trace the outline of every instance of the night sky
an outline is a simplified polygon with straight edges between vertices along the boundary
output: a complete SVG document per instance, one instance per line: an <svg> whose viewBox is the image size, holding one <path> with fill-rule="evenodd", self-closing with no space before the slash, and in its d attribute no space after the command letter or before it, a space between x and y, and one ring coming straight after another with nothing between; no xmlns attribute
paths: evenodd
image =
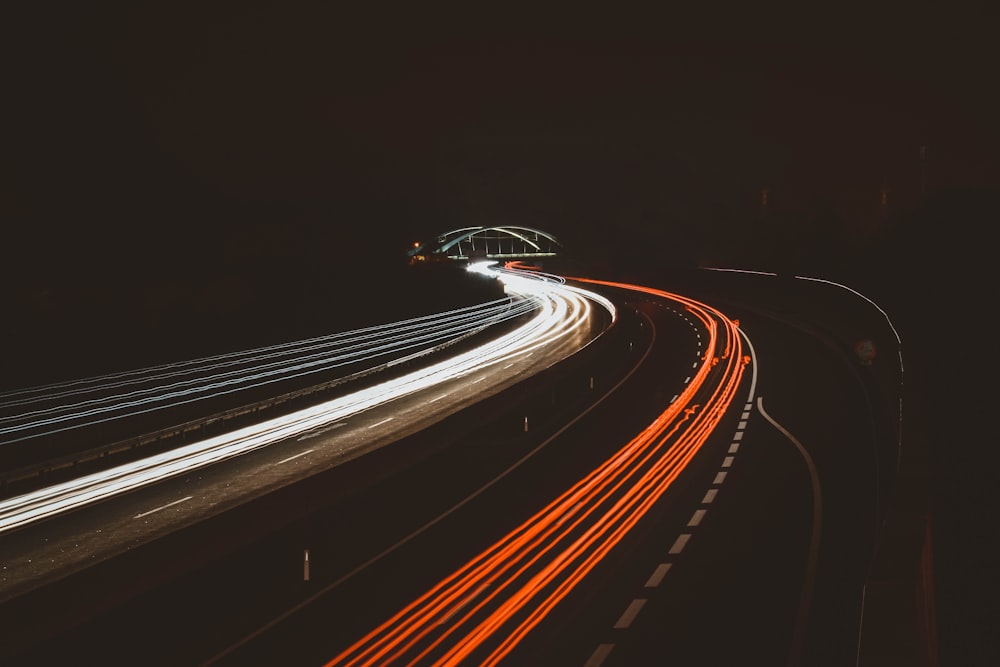
<svg viewBox="0 0 1000 667"><path fill-rule="evenodd" d="M860 244L878 230L882 188L896 210L917 203L922 189L996 184L998 135L992 82L996 49L986 9L928 13L917 7L840 6L826 14L773 8L688 10L527 9L506 2L493 8L352 7L355 3L287 2L25 3L5 20L5 131L0 198L8 259L17 279L60 271L147 273L157 267L212 264L228 246L318 245L394 253L411 241L463 224L524 223L550 230L571 247L631 239L673 240L710 260L727 258L722 238L759 213L761 189L767 187L770 207L806 225L821 211L836 211L837 225Z"/></svg>

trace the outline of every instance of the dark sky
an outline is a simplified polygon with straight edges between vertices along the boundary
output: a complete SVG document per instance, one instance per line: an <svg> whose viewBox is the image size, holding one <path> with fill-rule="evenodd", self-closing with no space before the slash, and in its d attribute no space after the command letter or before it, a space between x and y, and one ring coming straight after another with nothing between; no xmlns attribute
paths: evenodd
<svg viewBox="0 0 1000 667"><path fill-rule="evenodd" d="M995 40L987 4L927 12L919 6L843 5L805 12L753 4L751 10L715 5L705 10L542 8L500 3L491 10L463 5L431 10L421 2L363 9L329 2L105 2L26 4L5 19L4 149L0 157L0 215L4 220L8 263L40 267L78 263L91 268L137 258L200 258L239 231L268 226L322 231L352 247L402 248L413 237L472 223L523 222L549 229L569 242L615 233L668 234L687 225L728 225L753 211L765 186L773 203L795 211L825 201L859 220L875 210L883 184L899 206L919 196L921 145L930 187L994 185L998 180L994 88Z"/></svg>
<svg viewBox="0 0 1000 667"><path fill-rule="evenodd" d="M263 300L259 285L225 271L286 271L290 263L325 264L364 255L401 256L413 238L469 224L526 223L554 232L566 245L612 246L615 238L657 250L736 237L737 245L757 241L761 187L789 228L808 228L820 212L861 239L879 224L882 187L894 212L919 204L923 172L925 191L1000 186L997 3L700 3L697 11L675 2L562 4L406 3L228 0L6 2L0 18L0 295L4 300L5 379L31 385L53 375L92 374L102 354L124 368L151 363L145 348L176 346L167 358L193 358L205 347L177 345ZM952 320L926 316L945 271L913 252L903 287L913 296L920 332L933 320L930 350L956 336ZM293 300L281 285L262 308L273 315L219 328L226 349L252 345L229 334L295 318L273 306ZM987 616L950 612L951 646L988 632ZM971 313L995 293L992 273L973 294L968 280L955 282ZM965 264L982 231L950 234L952 254ZM942 388L958 387L951 353L939 363ZM992 443L991 436L958 438L948 412L948 444ZM951 464L961 487L969 470L996 471L972 458L972 465ZM180 277L218 266L222 273L184 287ZM981 589L971 573L966 589L942 588L942 599ZM955 504L959 517L994 502ZM985 375L978 362L966 366L970 385ZM966 487L988 493L997 486L991 479ZM115 292L150 283L127 299ZM270 333L277 341L302 331ZM340 325L323 320L322 333Z"/></svg>
<svg viewBox="0 0 1000 667"><path fill-rule="evenodd" d="M96 369L66 365L107 356L123 367L151 363L142 355L120 359L128 345L152 349L200 335L241 308L255 316L251 326L220 327L223 346L251 346L229 334L295 318L273 306L293 301L282 283L256 318L263 285L277 284L272 274L255 283L234 270L285 273L292 264L323 265L359 256L401 257L413 238L472 224L527 223L554 232L568 246L614 247L613 239L658 251L736 238L736 244L777 243L821 218L863 240L880 224L882 188L894 212L918 205L924 192L1000 186L1000 98L997 94L997 3L699 3L696 11L677 3L528 4L327 2L236 0L62 0L55 2L7 2L0 18L0 295L4 300L4 337L21 330L5 347L24 375L0 374L31 385L53 373L87 375ZM928 303L947 271L927 266L922 251L910 253L908 277L897 281L912 296L923 332ZM950 240L951 254L966 266L970 247L988 254L980 230L928 234L932 251L939 235ZM785 226L768 238L759 233L761 188ZM939 362L942 388L958 387L951 353ZM953 320L927 317L938 323L928 340L955 340ZM982 301L966 280L955 282L972 312ZM178 281L207 267L223 267L196 286ZM950 615L954 629L987 622L971 614ZM320 311L305 282L291 282L313 312ZM949 420L948 443L992 442L990 437L956 438ZM202 355L203 347L171 351L176 359ZM982 282L983 300L994 298L993 274ZM946 205L930 226L955 217ZM966 517L977 503L961 503L954 513ZM992 479L969 489L996 489ZM118 293L145 284L127 299ZM322 333L340 325L323 321Z"/></svg>

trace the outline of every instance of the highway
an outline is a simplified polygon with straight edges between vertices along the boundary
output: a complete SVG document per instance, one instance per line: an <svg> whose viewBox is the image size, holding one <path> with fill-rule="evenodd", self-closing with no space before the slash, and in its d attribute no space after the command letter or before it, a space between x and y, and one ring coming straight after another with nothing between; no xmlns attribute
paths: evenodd
<svg viewBox="0 0 1000 667"><path fill-rule="evenodd" d="M110 438L133 435L158 423L170 427L189 413L182 410L196 403L203 412L207 403L217 410L243 405L261 396L273 396L293 388L318 384L334 385L443 350L464 339L538 309L539 301L515 293L504 299L442 313L309 339L159 366L0 393L0 460L7 466L39 457L39 448L50 456L69 448L67 435L71 435L73 452L87 441L106 442Z"/></svg>
<svg viewBox="0 0 1000 667"><path fill-rule="evenodd" d="M328 367L349 356L403 368L423 351L432 361L329 400L212 437L0 500L3 569L0 580L3 601L21 595L42 584L87 567L292 482L325 466L332 467L443 418L584 347L610 323L614 309L592 314L592 305L611 307L598 296L592 301L575 291L537 279L509 277L511 299L456 316L451 313L417 323L411 322L349 337L348 355L343 344L327 349L322 360ZM187 381L163 385L161 377L177 378L177 369L151 369L128 378L117 377L21 393L8 403L5 435L17 436L5 444L8 448L33 433L65 429L64 423L83 420L78 429L90 428L92 416L122 410L113 399L95 396L118 391L127 384L137 412L174 397L183 383L204 395L217 390L238 374L240 380L261 378L261 357L273 369L274 353L256 354L250 373L244 355L238 371L218 375L219 360L187 365L198 369ZM506 322L516 323L457 354L445 354L442 361L428 355L428 341L438 346ZM304 366L300 345L300 354L288 356L282 370L296 372ZM23 413L16 410L28 403L52 406ZM72 395L73 403L60 407L59 398Z"/></svg>
<svg viewBox="0 0 1000 667"><path fill-rule="evenodd" d="M111 533L127 548L97 556L103 564L4 605L6 622L18 621L29 645L31 627L46 620L38 606L68 592L120 591L98 605L87 599L89 620L63 618L59 644L35 645L24 653L25 664L99 654L105 664L454 664L635 665L677 661L681 664L855 664L861 629L862 587L879 531L880 481L891 455L875 422L885 420L859 387L857 363L801 328L729 301L723 310L672 291L578 279L552 285L595 294L567 311L590 314L547 347L546 362L535 366L542 347L501 354L502 363L461 373L352 415L307 423L280 448L268 447L180 475L68 516L17 530L0 540L21 550L7 564L63 553L68 541L49 544L49 526L70 526L67 539L75 542L94 530ZM225 488L250 479L257 490L227 506ZM150 577L149 559L167 555L179 562ZM218 546L220 529L240 544L236 550ZM427 413L441 402L450 406L439 419ZM590 312L585 302L616 305ZM490 401L480 400L483 385L492 387Z"/></svg>
<svg viewBox="0 0 1000 667"><path fill-rule="evenodd" d="M15 497L0 501L0 533L94 502L256 450L284 440L338 425L341 420L467 374L474 370L531 354L540 347L561 338L588 320L588 308L584 299L577 297L575 303L553 299L551 309L541 309L526 325L473 350L340 398L146 458ZM104 412L138 407L138 413L148 409L145 403L169 399L180 393L174 384L165 388L157 382L162 378L155 374L143 381L150 384L150 389L129 394L157 393L153 399L137 398L122 402L120 394L71 404L70 409L38 410L28 414L38 418L27 422L16 415L9 419L18 423L6 431L17 433L22 425L59 431L64 421L88 418ZM377 336L361 350L366 358L377 357L401 337L407 345L415 347L418 336L438 340L439 332L416 329L412 324L405 333ZM461 324L460 335L484 326L481 312ZM231 381L212 376L206 381L199 376L203 390L214 391ZM292 372L300 369L303 364L297 362L290 365ZM333 355L335 364L343 355ZM260 377L255 369L252 378Z"/></svg>

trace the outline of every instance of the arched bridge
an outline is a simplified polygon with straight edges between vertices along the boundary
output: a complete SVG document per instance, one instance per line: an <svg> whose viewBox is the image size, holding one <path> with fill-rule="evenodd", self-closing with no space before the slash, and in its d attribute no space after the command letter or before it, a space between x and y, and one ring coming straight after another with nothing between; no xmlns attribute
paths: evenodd
<svg viewBox="0 0 1000 667"><path fill-rule="evenodd" d="M522 226L505 225L486 227L467 227L453 230L437 235L435 243L415 243L408 253L412 262L443 260L465 261L480 259L507 260L552 257L559 255L562 251L562 246L553 235L538 229Z"/></svg>

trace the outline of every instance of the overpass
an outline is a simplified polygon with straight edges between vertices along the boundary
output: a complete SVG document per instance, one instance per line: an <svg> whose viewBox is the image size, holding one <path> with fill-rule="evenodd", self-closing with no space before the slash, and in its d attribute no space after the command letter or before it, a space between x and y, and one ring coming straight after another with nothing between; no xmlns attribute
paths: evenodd
<svg viewBox="0 0 1000 667"><path fill-rule="evenodd" d="M500 260L533 259L558 256L564 248L552 234L538 229L524 226L504 225L486 227L482 226L461 228L438 234L434 243L416 243L408 252L411 263L427 261L466 261L480 259Z"/></svg>

